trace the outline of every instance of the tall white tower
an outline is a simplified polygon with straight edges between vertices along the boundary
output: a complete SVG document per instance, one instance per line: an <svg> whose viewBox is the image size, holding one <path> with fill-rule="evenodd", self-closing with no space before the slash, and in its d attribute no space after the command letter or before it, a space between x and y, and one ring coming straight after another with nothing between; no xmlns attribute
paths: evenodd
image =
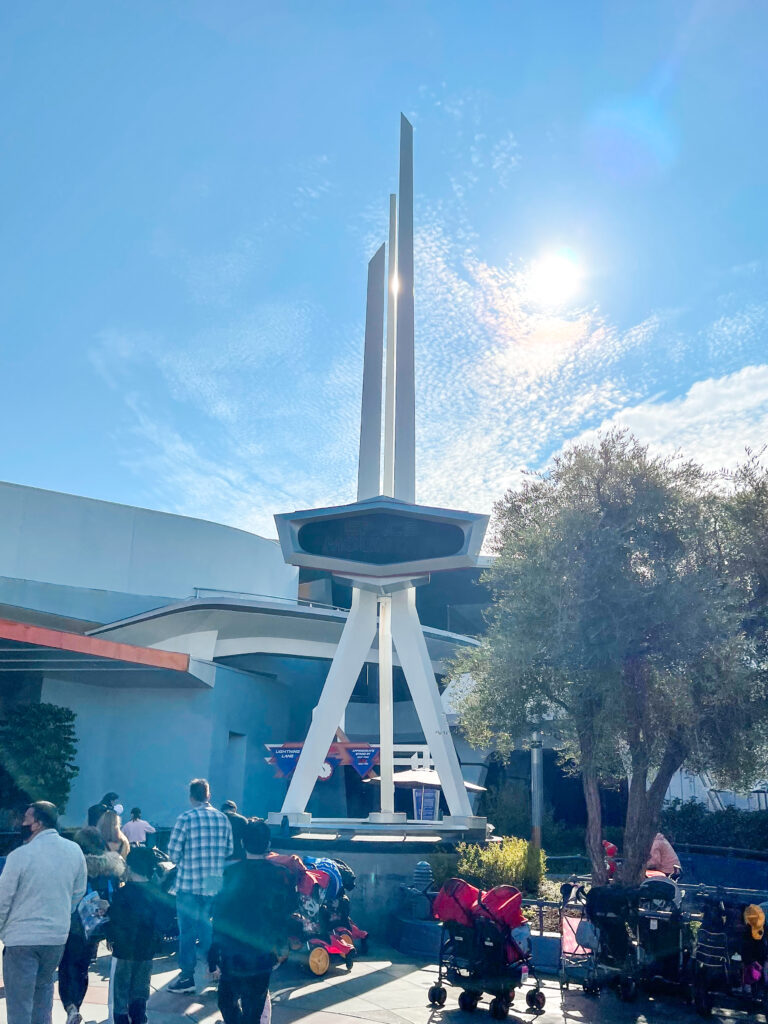
<svg viewBox="0 0 768 1024"><path fill-rule="evenodd" d="M290 824L308 824L307 803L355 684L378 633L379 672L381 811L369 816L372 824L404 824L406 815L394 813L392 661L394 645L451 813L443 824L467 829L484 823L473 816L416 607L415 586L428 580L430 573L476 565L488 520L486 515L415 505L414 255L413 244L413 128L401 114L399 196L390 196L388 255L383 243L368 263L368 279L357 502L345 506L301 511L275 516L282 551L288 564L329 571L352 585L351 608L282 807L270 820L279 821L286 815Z"/></svg>

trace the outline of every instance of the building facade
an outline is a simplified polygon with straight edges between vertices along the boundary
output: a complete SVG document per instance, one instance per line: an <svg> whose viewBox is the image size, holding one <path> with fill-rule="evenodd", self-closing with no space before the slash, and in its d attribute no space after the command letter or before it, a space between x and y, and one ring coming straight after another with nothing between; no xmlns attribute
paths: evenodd
<svg viewBox="0 0 768 1024"><path fill-rule="evenodd" d="M251 815L280 809L287 783L266 760L268 744L303 740L348 613L350 591L326 575L286 566L276 542L221 524L0 482L0 709L21 701L42 701L70 708L76 713L79 769L64 819L73 825L84 820L87 807L109 789L118 792L126 809L138 803L148 819L167 826L185 804L188 779L199 774L210 778L215 802L233 799ZM439 676L445 661L480 628L484 595L475 569L436 574L417 596L432 665ZM375 806L376 794L351 768L341 767L316 785L309 808L316 816L364 815ZM375 646L369 653L341 725L350 740L376 742L378 734L376 695L378 658ZM395 737L400 763L426 755L417 717L395 659ZM483 784L486 755L456 740L467 781Z"/></svg>

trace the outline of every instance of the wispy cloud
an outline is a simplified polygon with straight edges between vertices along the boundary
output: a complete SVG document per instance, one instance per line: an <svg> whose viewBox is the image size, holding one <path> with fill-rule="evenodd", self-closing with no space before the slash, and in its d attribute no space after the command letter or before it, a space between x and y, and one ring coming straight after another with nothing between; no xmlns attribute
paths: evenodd
<svg viewBox="0 0 768 1024"><path fill-rule="evenodd" d="M736 267L710 290L700 309L651 310L637 324L616 324L597 306L545 310L532 304L526 291L527 264L516 260L494 263L483 257L468 208L471 190L508 188L520 160L516 137L506 129L493 134L483 124L482 100L476 95L424 90L421 102L451 121L456 142L444 169L447 200L418 195L416 251L417 497L424 502L486 511L529 468L541 468L569 439L592 437L598 429L623 424L662 450L682 448L713 467L734 462L747 444L758 446L768 437L768 367L763 363L768 304L758 300L767 271L760 263ZM157 249L158 259L176 262L193 299L209 306L206 326L184 337L168 331L105 330L92 351L93 366L125 401L127 428L120 440L124 462L144 483L144 503L274 535L273 513L294 508L349 502L354 496L362 366L363 294L357 317L334 323L320 301L288 297L249 304L234 300L261 260L262 245L244 235L217 253L198 256L164 241ZM307 226L333 186L328 157L319 156L294 172L284 189L282 213ZM362 255L372 253L386 234L386 200L364 208L347 232Z"/></svg>

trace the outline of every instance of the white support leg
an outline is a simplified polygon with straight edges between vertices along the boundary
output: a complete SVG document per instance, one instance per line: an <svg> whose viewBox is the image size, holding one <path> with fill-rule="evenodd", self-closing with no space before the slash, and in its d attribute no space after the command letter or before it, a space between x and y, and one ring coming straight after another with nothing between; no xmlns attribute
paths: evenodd
<svg viewBox="0 0 768 1024"><path fill-rule="evenodd" d="M391 615L391 598L382 596L379 600L379 700L380 726L379 731L380 751L381 813L386 814L393 814L394 810L393 713L393 681Z"/></svg>
<svg viewBox="0 0 768 1024"><path fill-rule="evenodd" d="M338 728L340 713L346 707L361 669L375 637L377 626L377 594L353 587L351 608L319 700L297 764L294 770L280 815L303 814L321 768Z"/></svg>
<svg viewBox="0 0 768 1024"><path fill-rule="evenodd" d="M415 604L415 589L410 588L391 594L392 636L424 734L438 772L452 817L471 819L472 812L453 741L444 711Z"/></svg>

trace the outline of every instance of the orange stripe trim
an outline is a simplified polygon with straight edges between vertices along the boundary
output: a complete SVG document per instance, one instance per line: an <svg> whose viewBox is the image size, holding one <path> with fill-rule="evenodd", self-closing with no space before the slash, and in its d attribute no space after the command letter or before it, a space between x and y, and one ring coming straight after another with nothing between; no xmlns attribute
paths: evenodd
<svg viewBox="0 0 768 1024"><path fill-rule="evenodd" d="M120 643L8 620L0 619L0 638L48 648L85 654L106 659L133 663L155 668L169 669L186 673L189 669L189 655L176 652L171 652Z"/></svg>

